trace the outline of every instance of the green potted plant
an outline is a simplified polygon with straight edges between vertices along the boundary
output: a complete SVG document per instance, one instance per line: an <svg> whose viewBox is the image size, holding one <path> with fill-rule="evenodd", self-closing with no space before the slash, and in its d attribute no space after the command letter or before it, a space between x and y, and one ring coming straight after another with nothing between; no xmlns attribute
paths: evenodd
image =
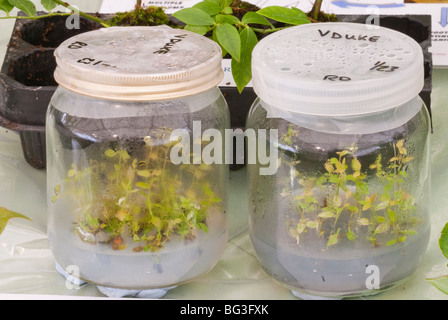
<svg viewBox="0 0 448 320"><path fill-rule="evenodd" d="M242 1L236 0L228 0L224 1L214 0L207 0L197 4L190 8L183 9L174 13L173 16L186 24L183 28L203 35L207 35L219 44L223 50L224 55L228 54L231 59L231 68L234 81L239 92L241 93L251 79L251 53L261 36L292 26L311 22L304 12L296 8L289 8L278 6L271 6L260 9L256 11L247 11L242 14L238 7L233 7L233 5L241 5Z"/></svg>

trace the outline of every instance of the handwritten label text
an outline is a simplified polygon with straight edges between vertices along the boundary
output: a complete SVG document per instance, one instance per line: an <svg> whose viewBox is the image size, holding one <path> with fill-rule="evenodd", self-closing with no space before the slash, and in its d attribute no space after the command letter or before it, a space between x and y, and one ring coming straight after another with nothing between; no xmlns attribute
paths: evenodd
<svg viewBox="0 0 448 320"><path fill-rule="evenodd" d="M321 37L325 37L328 36L332 39L340 39L344 38L348 40L365 41L371 42L375 42L381 37L377 36L372 36L360 34L357 35L353 34L342 34L328 30L324 32L320 29L318 29L318 31Z"/></svg>

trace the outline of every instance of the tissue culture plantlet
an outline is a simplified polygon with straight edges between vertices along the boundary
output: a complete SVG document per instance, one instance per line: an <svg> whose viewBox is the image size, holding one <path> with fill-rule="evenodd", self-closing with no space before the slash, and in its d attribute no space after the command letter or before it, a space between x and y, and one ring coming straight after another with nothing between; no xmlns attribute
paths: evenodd
<svg viewBox="0 0 448 320"><path fill-rule="evenodd" d="M198 231L208 232L207 220L213 210L213 206L222 202L215 194L207 176L210 172L211 166L206 164L194 165L174 165L170 163L169 152L173 143L161 143L161 138L169 135L170 130L166 128L159 128L150 136L145 136L145 150L140 156L134 156L124 148L109 148L104 150L101 158L89 161L89 165L81 168L73 164L61 185L55 185L53 202L66 200L77 218L74 229L83 241L93 243L101 242L111 245L114 250L121 250L133 245L133 252L148 251L155 252L162 248L166 242L175 238L181 241L194 239Z"/></svg>
<svg viewBox="0 0 448 320"><path fill-rule="evenodd" d="M375 247L382 245L391 246L405 241L409 235L416 234L416 228L420 221L415 203L415 197L407 191L403 185L407 175L407 164L415 158L408 156L404 138L390 143L394 154L390 159L384 159L380 153L371 164L363 166L357 156L358 149L354 144L342 150L336 152L336 156L329 158L324 164L320 175L309 177L297 170L295 165L300 163L300 159L293 159L287 165L294 169L294 177L301 190L299 194L292 194L292 190L285 188L282 197L292 197L296 210L296 214L290 214L286 222L289 235L295 239L298 245L310 229L316 230L319 237L326 240L326 250L346 239L351 242L360 240L360 233ZM299 133L290 126L282 138L283 143L293 146L293 139ZM373 183L380 186L373 189Z"/></svg>

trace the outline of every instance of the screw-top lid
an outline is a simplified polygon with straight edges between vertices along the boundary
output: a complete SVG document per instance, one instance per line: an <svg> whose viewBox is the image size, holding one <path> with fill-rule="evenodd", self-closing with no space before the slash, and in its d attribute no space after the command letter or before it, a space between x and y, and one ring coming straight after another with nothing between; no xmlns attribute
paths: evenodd
<svg viewBox="0 0 448 320"><path fill-rule="evenodd" d="M65 41L56 49L55 54L57 65L54 76L58 84L72 91L82 94L106 99L125 100L161 100L182 97L202 92L218 85L223 77L221 48L215 42L197 34L185 30L175 29L164 25L154 27L112 27L84 33L73 37Z"/></svg>
<svg viewBox="0 0 448 320"><path fill-rule="evenodd" d="M422 49L416 41L402 33L386 28L368 28L365 24L339 23L314 23L289 28L270 35L259 42L253 50L252 63L253 87L260 99L272 108L304 114L334 116L355 115L370 113L389 109L405 103L418 95L424 85L424 70Z"/></svg>

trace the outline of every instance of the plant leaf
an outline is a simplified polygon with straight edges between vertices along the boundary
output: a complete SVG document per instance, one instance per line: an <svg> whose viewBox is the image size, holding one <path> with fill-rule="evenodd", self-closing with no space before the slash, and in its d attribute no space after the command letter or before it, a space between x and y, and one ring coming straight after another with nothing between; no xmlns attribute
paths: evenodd
<svg viewBox="0 0 448 320"><path fill-rule="evenodd" d="M360 161L356 158L353 158L351 163L352 167L353 170L356 171L360 171L361 169L361 165Z"/></svg>
<svg viewBox="0 0 448 320"><path fill-rule="evenodd" d="M348 230L346 235L348 240L352 241L356 239L356 237L357 237L355 233L349 229L350 230Z"/></svg>
<svg viewBox="0 0 448 320"><path fill-rule="evenodd" d="M205 35L209 30L210 32L210 27L208 26L202 26L190 25L186 25L184 28L184 30L190 31L201 35Z"/></svg>
<svg viewBox="0 0 448 320"><path fill-rule="evenodd" d="M318 223L315 221L308 221L306 224L307 227L313 229L313 228L317 228L318 227Z"/></svg>
<svg viewBox="0 0 448 320"><path fill-rule="evenodd" d="M50 11L55 8L58 4L52 0L41 0L41 3L44 8L48 11Z"/></svg>
<svg viewBox="0 0 448 320"><path fill-rule="evenodd" d="M0 234L3 232L9 219L14 218L25 218L23 219L31 220L29 218L21 214L7 209L3 207L0 207Z"/></svg>
<svg viewBox="0 0 448 320"><path fill-rule="evenodd" d="M233 25L240 23L240 20L236 17L232 15L221 14L217 14L215 18L217 23L227 23Z"/></svg>
<svg viewBox="0 0 448 320"><path fill-rule="evenodd" d="M212 40L219 44L219 42L216 35L216 29L214 29L212 35ZM221 46L222 53L222 57L224 57L228 54L227 53L226 49Z"/></svg>
<svg viewBox="0 0 448 320"><path fill-rule="evenodd" d="M136 171L137 175L142 177L147 178L151 176L151 174L149 170L138 170Z"/></svg>
<svg viewBox="0 0 448 320"><path fill-rule="evenodd" d="M67 173L67 177L70 178L76 175L76 171L77 173L76 169L70 169Z"/></svg>
<svg viewBox="0 0 448 320"><path fill-rule="evenodd" d="M8 0L0 0L0 10L5 11L3 12L9 13L14 7L14 6L10 4Z"/></svg>
<svg viewBox="0 0 448 320"><path fill-rule="evenodd" d="M305 24L310 22L310 21L304 12L298 9L292 9L280 6L268 6L257 11L257 13L268 18L281 22L288 24L297 25Z"/></svg>
<svg viewBox="0 0 448 320"><path fill-rule="evenodd" d="M444 227L441 233L441 236L439 240L439 246L444 256L448 258L448 222Z"/></svg>
<svg viewBox="0 0 448 320"><path fill-rule="evenodd" d="M391 246L396 244L397 240L395 239L391 239L393 240L389 240L386 244L386 246Z"/></svg>
<svg viewBox="0 0 448 320"><path fill-rule="evenodd" d="M215 30L216 34L216 38L218 42L236 61L240 61L241 47L241 41L240 36L237 30L234 26L227 23L222 23L224 24L219 24Z"/></svg>
<svg viewBox="0 0 448 320"><path fill-rule="evenodd" d="M267 25L272 26L272 24L263 16L255 12L251 11L248 11L243 17L241 21L244 24L256 24Z"/></svg>
<svg viewBox="0 0 448 320"><path fill-rule="evenodd" d="M35 16L37 12L36 9L35 5L29 0L8 0L10 4L16 7L21 10L28 16Z"/></svg>
<svg viewBox="0 0 448 320"><path fill-rule="evenodd" d="M224 14L231 15L233 14L233 9L230 7L224 7L222 11Z"/></svg>
<svg viewBox="0 0 448 320"><path fill-rule="evenodd" d="M448 294L448 275L444 275L446 276L443 276L435 278L431 278L427 279L429 282L442 292L446 294Z"/></svg>
<svg viewBox="0 0 448 320"><path fill-rule="evenodd" d="M297 224L296 228L298 233L300 234L304 232L306 228L306 224L301 222Z"/></svg>
<svg viewBox="0 0 448 320"><path fill-rule="evenodd" d="M230 6L231 4L234 0L220 0L221 6L223 9Z"/></svg>
<svg viewBox="0 0 448 320"><path fill-rule="evenodd" d="M201 229L206 233L208 233L208 226L204 223L200 223L202 222L198 223L199 228Z"/></svg>
<svg viewBox="0 0 448 320"><path fill-rule="evenodd" d="M390 221L392 224L395 223L395 211L391 210L392 209L388 209L387 211Z"/></svg>
<svg viewBox="0 0 448 320"><path fill-rule="evenodd" d="M332 233L329 238L327 244L327 249L331 246L337 244L338 242L338 238L340 230L339 228L336 233Z"/></svg>
<svg viewBox="0 0 448 320"><path fill-rule="evenodd" d="M126 210L120 209L120 211L119 209L115 215L115 217L117 217L120 221L124 221L126 218L128 214Z"/></svg>
<svg viewBox="0 0 448 320"><path fill-rule="evenodd" d="M137 181L135 185L140 188L145 189L149 189L150 187L150 185L149 184L145 182L139 181L138 183Z"/></svg>
<svg viewBox="0 0 448 320"><path fill-rule="evenodd" d="M130 157L127 151L123 149L118 151L117 150L117 155L118 153L121 158L122 159L126 160L130 159Z"/></svg>
<svg viewBox="0 0 448 320"><path fill-rule="evenodd" d="M378 234L383 233L389 230L390 227L388 223L383 223L379 224L376 228L374 232L374 234Z"/></svg>
<svg viewBox="0 0 448 320"><path fill-rule="evenodd" d="M210 16L216 15L217 14L221 12L221 8L219 4L216 2L206 1L202 1L192 6L194 8L200 9L201 10L208 14Z"/></svg>
<svg viewBox="0 0 448 320"><path fill-rule="evenodd" d="M318 216L318 217L323 218L333 218L337 216L332 212L328 211L325 211L321 212Z"/></svg>
<svg viewBox="0 0 448 320"><path fill-rule="evenodd" d="M192 7L190 8L185 8L180 10L173 13L173 16L186 24L192 25L205 26L209 26L214 24L215 22L216 21L205 12L200 9Z"/></svg>
<svg viewBox="0 0 448 320"><path fill-rule="evenodd" d="M366 218L359 218L357 221L360 225L365 226L369 225L369 220Z"/></svg>
<svg viewBox="0 0 448 320"><path fill-rule="evenodd" d="M212 3L220 6L220 4L219 0L203 0L203 2Z"/></svg>
<svg viewBox="0 0 448 320"><path fill-rule="evenodd" d="M112 150L113 149L109 149L105 151L104 154L108 157L113 157L117 154L116 151Z"/></svg>
<svg viewBox="0 0 448 320"><path fill-rule="evenodd" d="M249 83L252 78L251 67L251 63L252 53L253 49L258 42L257 37L255 33L251 28L247 27L240 32L241 46L240 61L237 61L233 58L231 62L231 67L232 75L237 87L238 91L241 93L245 86Z"/></svg>
<svg viewBox="0 0 448 320"><path fill-rule="evenodd" d="M151 218L151 222L156 228L160 229L162 225L162 220L159 218L154 216Z"/></svg>

